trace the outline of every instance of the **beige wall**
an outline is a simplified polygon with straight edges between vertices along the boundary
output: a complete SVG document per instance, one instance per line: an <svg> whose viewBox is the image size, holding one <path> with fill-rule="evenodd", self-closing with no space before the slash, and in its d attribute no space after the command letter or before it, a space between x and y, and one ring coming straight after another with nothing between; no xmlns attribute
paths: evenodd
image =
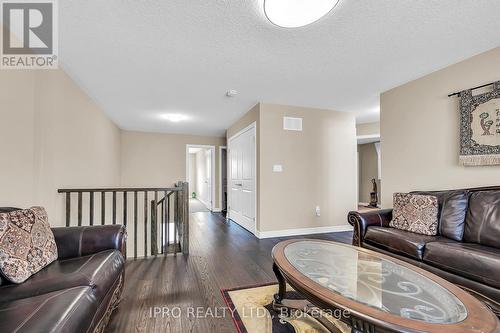
<svg viewBox="0 0 500 333"><path fill-rule="evenodd" d="M379 197L381 188L380 185L380 181L378 178L378 156L375 147L374 143L364 144L358 145L358 157L359 185L359 203L370 203L370 193L373 187L371 180L375 178L378 186L378 191Z"/></svg>
<svg viewBox="0 0 500 333"><path fill-rule="evenodd" d="M458 165L459 147L459 98L448 98L447 94L500 79L500 47L492 50L393 89L381 95L382 181L382 204L386 207L392 206L392 193L400 191L442 189L489 185L500 185L500 166L464 167Z"/></svg>
<svg viewBox="0 0 500 333"><path fill-rule="evenodd" d="M246 113L234 124L228 129L226 134L227 140L233 136L246 127L255 122L257 125L257 131L259 131L260 102L253 107ZM259 136L257 132L257 139Z"/></svg>
<svg viewBox="0 0 500 333"><path fill-rule="evenodd" d="M348 211L356 208L356 137L354 115L330 110L325 110L269 104L261 104L260 115L260 232L288 229L321 227L345 225ZM283 130L283 116L299 117L303 118L303 132ZM283 173L274 173L272 169L274 164L282 164ZM318 204L321 208L321 216L317 217L314 210Z"/></svg>
<svg viewBox="0 0 500 333"><path fill-rule="evenodd" d="M370 123L358 124L356 126L356 131L358 136L369 135L380 135L380 122L374 122Z"/></svg>
<svg viewBox="0 0 500 333"><path fill-rule="evenodd" d="M257 230L261 233L292 229L339 226L345 226L347 212L356 208L356 174L355 170L356 146L355 120L353 115L334 111L260 103L228 130L228 138L253 122L257 122ZM283 130L283 116L303 117L303 131L299 132ZM272 169L274 164L282 164L283 173L273 173ZM318 204L321 208L321 217L316 217L315 208Z"/></svg>
<svg viewBox="0 0 500 333"><path fill-rule="evenodd" d="M3 156L0 165L0 206L13 206L26 207L32 205L35 199L35 178L38 174L35 170L35 111L34 107L35 95L35 72L28 71L0 70L0 122L1 126L0 137L0 150Z"/></svg>
<svg viewBox="0 0 500 333"><path fill-rule="evenodd" d="M2 206L13 206L26 207L39 204L47 208L51 225L58 226L64 225L64 205L63 196L57 193L57 189L65 187L114 186L119 185L120 151L120 130L104 115L100 109L62 70L32 71L0 71L0 121L3 129L0 134L0 148L6 158L0 167L0 181L2 185L0 192L0 202Z"/></svg>
<svg viewBox="0 0 500 333"><path fill-rule="evenodd" d="M199 145L215 145L215 204L217 209L219 205L219 146L225 146L225 138L197 136L190 135L170 134L153 133L129 131L122 131L121 142L121 184L124 186L135 186L139 187L148 186L156 187L167 186L171 186L177 181L182 180L186 180L186 145L190 144Z"/></svg>

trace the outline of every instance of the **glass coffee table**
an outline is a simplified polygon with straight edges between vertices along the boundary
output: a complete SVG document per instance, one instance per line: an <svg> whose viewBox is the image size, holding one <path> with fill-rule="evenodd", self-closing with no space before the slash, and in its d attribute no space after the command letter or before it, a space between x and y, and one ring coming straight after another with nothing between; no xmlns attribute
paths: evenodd
<svg viewBox="0 0 500 333"><path fill-rule="evenodd" d="M435 275L403 261L369 250L335 242L319 240L288 240L277 244L273 249L272 254L274 262L273 268L279 283L279 292L275 295L274 306L276 310L291 309L299 309L309 314L315 309L343 314L338 319L348 325L353 332L437 332L441 333L470 332L500 332L500 325L496 316L481 302L458 287ZM286 285L287 283L308 300L306 304L296 300L285 300ZM336 333L342 330L316 313L315 318L329 330Z"/></svg>

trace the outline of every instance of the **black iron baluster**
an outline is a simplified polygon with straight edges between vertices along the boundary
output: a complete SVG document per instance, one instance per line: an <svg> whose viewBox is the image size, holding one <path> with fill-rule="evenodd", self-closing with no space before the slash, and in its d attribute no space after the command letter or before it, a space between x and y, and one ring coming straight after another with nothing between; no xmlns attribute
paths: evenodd
<svg viewBox="0 0 500 333"><path fill-rule="evenodd" d="M78 226L81 226L82 224L82 192L78 192Z"/></svg>
<svg viewBox="0 0 500 333"><path fill-rule="evenodd" d="M169 192L169 193L167 196L167 204L166 211L167 209L166 218L166 232L165 230L166 236L166 243L165 247L166 251L165 251L168 255L170 239L169 241L170 232L169 228L170 224L170 197L172 193L173 192Z"/></svg>
<svg viewBox="0 0 500 333"><path fill-rule="evenodd" d="M105 200L106 192L102 191L104 192L101 192L101 225L105 225Z"/></svg>
<svg viewBox="0 0 500 333"><path fill-rule="evenodd" d="M144 254L146 258L147 256L147 251L148 253L147 244L147 233L148 213L148 192L144 192L144 213L143 211L144 217Z"/></svg>
<svg viewBox="0 0 500 333"><path fill-rule="evenodd" d="M165 225L165 207L167 199L167 193L168 192L164 191L164 196L161 208L161 254L164 254L164 241L165 229L164 231Z"/></svg>
<svg viewBox="0 0 500 333"><path fill-rule="evenodd" d="M124 226L127 226L127 208L128 203L127 198L127 191L124 191L123 194L123 222Z"/></svg>
<svg viewBox="0 0 500 333"><path fill-rule="evenodd" d="M183 206L182 235L183 239L182 244L183 246L181 250L183 254L189 254L189 185L187 182L183 182Z"/></svg>
<svg viewBox="0 0 500 333"><path fill-rule="evenodd" d="M173 243L174 247L174 253L177 253L177 227L179 216L179 191L176 191L175 193L174 208L174 212L173 235L174 239Z"/></svg>
<svg viewBox="0 0 500 333"><path fill-rule="evenodd" d="M137 217L137 191L134 191L134 258L137 258Z"/></svg>
<svg viewBox="0 0 500 333"><path fill-rule="evenodd" d="M69 227L70 225L70 219L71 211L70 213L71 205L71 192L66 192L66 227Z"/></svg>
<svg viewBox="0 0 500 333"><path fill-rule="evenodd" d="M93 225L94 213L94 192L90 191L92 192L89 192L90 203L89 204L89 225L91 226Z"/></svg>
<svg viewBox="0 0 500 333"><path fill-rule="evenodd" d="M152 205L152 210L151 231L151 254L156 256L158 254L157 245L157 237L158 233L157 226L158 222L157 224L158 198L158 193L159 192L155 191L154 200L154 205Z"/></svg>
<svg viewBox="0 0 500 333"><path fill-rule="evenodd" d="M116 208L116 191L113 191L112 200L113 209L112 216L112 223L115 224L116 224L117 211Z"/></svg>

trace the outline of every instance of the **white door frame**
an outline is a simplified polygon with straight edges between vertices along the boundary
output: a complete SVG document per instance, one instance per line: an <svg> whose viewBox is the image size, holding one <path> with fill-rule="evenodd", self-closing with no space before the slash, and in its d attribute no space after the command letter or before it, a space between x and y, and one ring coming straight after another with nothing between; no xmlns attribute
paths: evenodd
<svg viewBox="0 0 500 333"><path fill-rule="evenodd" d="M254 168L255 176L254 174L255 180L254 178L255 183L254 196L254 217L255 215L254 224L254 235L258 235L260 231L257 228L258 217L257 214L257 208L258 204L257 199L257 192L259 188L258 182L257 159L257 122L252 122L252 123L239 131L227 139L227 153L226 157L227 165L227 174L229 175L231 174L230 165L229 160L230 162L230 151L229 147L232 140L250 129L254 128L256 137L256 141L254 147ZM228 191L228 197L227 204L229 208L230 196L231 191ZM228 207L227 214L227 218L230 219L230 210Z"/></svg>
<svg viewBox="0 0 500 333"><path fill-rule="evenodd" d="M189 178L189 148L196 148L209 149L211 153L211 181L210 179L211 185L211 200L210 207L206 207L213 212L215 209L215 145L204 145L190 144L186 144L186 182ZM191 191L193 189L190 189L190 193Z"/></svg>
<svg viewBox="0 0 500 333"><path fill-rule="evenodd" d="M222 174L222 150L226 149L226 178L227 180L228 172L228 147L226 146L219 146L219 154L218 158L219 172L219 183L218 181L219 187L219 205L216 211L222 211L222 197L223 193ZM226 208L227 206L227 201L226 203Z"/></svg>

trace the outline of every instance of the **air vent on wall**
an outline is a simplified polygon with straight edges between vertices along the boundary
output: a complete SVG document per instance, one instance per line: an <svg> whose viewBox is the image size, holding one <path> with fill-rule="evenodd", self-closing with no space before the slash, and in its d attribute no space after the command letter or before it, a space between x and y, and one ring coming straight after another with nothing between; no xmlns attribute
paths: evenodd
<svg viewBox="0 0 500 333"><path fill-rule="evenodd" d="M285 130L298 131L302 131L302 118L290 117L284 117L283 120L283 129Z"/></svg>

